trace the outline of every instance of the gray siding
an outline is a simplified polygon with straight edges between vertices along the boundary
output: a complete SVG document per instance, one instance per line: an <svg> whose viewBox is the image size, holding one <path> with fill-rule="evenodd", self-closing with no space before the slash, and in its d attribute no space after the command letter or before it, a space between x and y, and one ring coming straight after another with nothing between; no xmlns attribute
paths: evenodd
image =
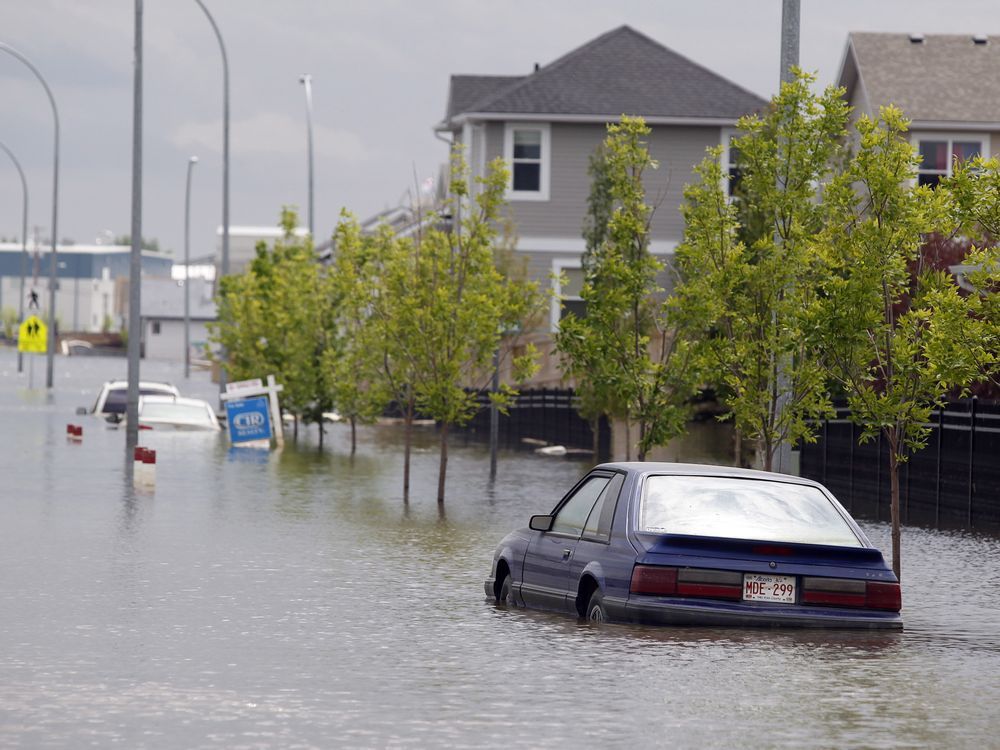
<svg viewBox="0 0 1000 750"><path fill-rule="evenodd" d="M591 124L568 124L552 123L551 128L551 159L549 201L510 201L509 208L521 237L580 237L590 185L587 169L589 157L606 136L605 126ZM701 161L707 147L720 145L721 129L717 127L690 127L660 126L654 127L649 139L650 154L660 163L659 168L648 172L646 178L647 198L650 203L658 204L652 224L652 239L657 240L679 241L683 234L683 221L679 211L683 198L683 187L693 179L693 167ZM503 123L488 123L486 140L487 160L503 155Z"/></svg>

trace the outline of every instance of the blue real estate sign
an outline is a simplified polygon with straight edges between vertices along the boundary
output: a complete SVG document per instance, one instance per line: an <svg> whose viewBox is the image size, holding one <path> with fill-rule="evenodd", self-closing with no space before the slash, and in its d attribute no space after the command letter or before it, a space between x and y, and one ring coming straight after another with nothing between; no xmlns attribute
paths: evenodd
<svg viewBox="0 0 1000 750"><path fill-rule="evenodd" d="M257 397L226 402L226 411L231 441L235 444L251 441L270 440L271 436L271 428L269 414L269 405L267 397Z"/></svg>

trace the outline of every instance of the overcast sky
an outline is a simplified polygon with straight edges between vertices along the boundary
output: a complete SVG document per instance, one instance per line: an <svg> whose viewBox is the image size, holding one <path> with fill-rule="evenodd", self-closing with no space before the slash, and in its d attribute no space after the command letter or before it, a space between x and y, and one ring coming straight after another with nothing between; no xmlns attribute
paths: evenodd
<svg viewBox="0 0 1000 750"><path fill-rule="evenodd" d="M313 75L316 230L321 239L330 235L343 206L363 217L399 203L414 180L434 176L448 149L431 131L444 114L450 73L525 74L623 23L764 97L772 96L778 79L781 0L504 0L353 0L206 0L227 43L231 86L231 225L275 225L283 203L300 206L304 224L307 201L306 118L301 74ZM88 244L106 233L127 234L130 228L134 2L130 0L3 0L1 39L31 59L52 87L61 115L59 236ZM145 0L143 233L182 256L184 180L188 156L198 155L192 193L192 255L212 253L221 219L222 79L219 50L207 20L193 0ZM1000 33L1000 4L992 0L801 0L801 65L828 83L835 79L850 30L940 33ZM25 167L31 194L29 223L47 236L51 222L52 118L43 90L25 67L10 55L0 55L0 137ZM20 235L21 193L15 170L0 153L0 236Z"/></svg>

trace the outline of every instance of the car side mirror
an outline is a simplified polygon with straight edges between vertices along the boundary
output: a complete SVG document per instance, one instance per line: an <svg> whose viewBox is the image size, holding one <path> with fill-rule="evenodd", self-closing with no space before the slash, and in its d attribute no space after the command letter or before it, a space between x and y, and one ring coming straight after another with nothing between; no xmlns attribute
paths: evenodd
<svg viewBox="0 0 1000 750"><path fill-rule="evenodd" d="M529 529L537 531L546 532L550 531L554 520L553 515L533 515L530 520L529 525Z"/></svg>
<svg viewBox="0 0 1000 750"><path fill-rule="evenodd" d="M89 413L87 407L82 406L78 406L75 411L76 415L85 415Z"/></svg>
<svg viewBox="0 0 1000 750"><path fill-rule="evenodd" d="M123 420L122 414L117 413L112 413L105 416L105 421L110 424L119 425Z"/></svg>

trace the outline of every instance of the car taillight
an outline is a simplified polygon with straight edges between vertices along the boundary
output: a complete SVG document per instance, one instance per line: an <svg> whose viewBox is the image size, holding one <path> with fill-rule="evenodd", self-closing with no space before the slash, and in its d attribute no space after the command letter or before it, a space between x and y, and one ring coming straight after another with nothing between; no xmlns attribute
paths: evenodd
<svg viewBox="0 0 1000 750"><path fill-rule="evenodd" d="M740 600L742 593L742 575L737 572L705 569L679 568L660 566L636 565L633 570L629 593L666 596L683 596L730 599Z"/></svg>
<svg viewBox="0 0 1000 750"><path fill-rule="evenodd" d="M630 594L672 595L677 593L677 569L672 567L636 565L633 570L630 587Z"/></svg>
<svg viewBox="0 0 1000 750"><path fill-rule="evenodd" d="M801 598L802 604L817 604L898 611L901 607L901 596L899 583L865 581L854 579L844 579L804 577Z"/></svg>
<svg viewBox="0 0 1000 750"><path fill-rule="evenodd" d="M870 608L894 611L898 612L901 608L901 588L899 583L889 582L873 582L869 581L866 586L866 606Z"/></svg>
<svg viewBox="0 0 1000 750"><path fill-rule="evenodd" d="M860 580L804 577L802 583L801 603L806 604L818 604L859 607L864 607L866 603L865 582Z"/></svg>

